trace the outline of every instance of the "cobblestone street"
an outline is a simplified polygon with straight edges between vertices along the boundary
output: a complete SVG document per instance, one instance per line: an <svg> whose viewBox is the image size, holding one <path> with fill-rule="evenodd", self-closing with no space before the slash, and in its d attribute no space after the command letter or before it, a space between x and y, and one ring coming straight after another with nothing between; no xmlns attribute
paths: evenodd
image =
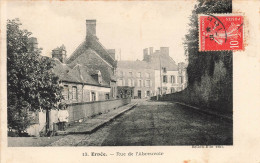
<svg viewBox="0 0 260 163"><path fill-rule="evenodd" d="M226 121L211 115L207 115L187 107L178 104L165 102L159 102L141 101L137 107L121 116L97 131L95 133L91 134L67 135L57 141L53 142L50 146L140 146L163 145L232 145L232 123Z"/></svg>

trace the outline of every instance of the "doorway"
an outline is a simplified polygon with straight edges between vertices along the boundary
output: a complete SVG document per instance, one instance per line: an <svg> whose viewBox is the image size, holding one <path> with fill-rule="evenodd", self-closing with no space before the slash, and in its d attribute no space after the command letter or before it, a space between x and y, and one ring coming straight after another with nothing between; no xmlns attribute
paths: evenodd
<svg viewBox="0 0 260 163"><path fill-rule="evenodd" d="M141 98L141 90L138 90L138 98Z"/></svg>
<svg viewBox="0 0 260 163"><path fill-rule="evenodd" d="M147 91L146 93L149 98L150 96L150 91Z"/></svg>

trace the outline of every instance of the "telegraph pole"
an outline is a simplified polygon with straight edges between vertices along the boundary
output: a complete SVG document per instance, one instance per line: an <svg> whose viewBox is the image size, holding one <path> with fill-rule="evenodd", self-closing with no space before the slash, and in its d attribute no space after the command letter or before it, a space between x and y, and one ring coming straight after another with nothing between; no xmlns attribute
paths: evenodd
<svg viewBox="0 0 260 163"><path fill-rule="evenodd" d="M161 54L159 53L160 69L160 95L162 95L162 76L161 69L162 71L161 62Z"/></svg>

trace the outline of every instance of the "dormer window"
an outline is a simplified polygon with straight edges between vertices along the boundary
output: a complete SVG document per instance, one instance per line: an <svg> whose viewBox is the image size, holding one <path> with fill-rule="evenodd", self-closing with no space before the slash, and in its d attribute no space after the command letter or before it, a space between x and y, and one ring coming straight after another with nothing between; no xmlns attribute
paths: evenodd
<svg viewBox="0 0 260 163"><path fill-rule="evenodd" d="M102 76L100 70L98 73L98 81L100 85L102 82Z"/></svg>
<svg viewBox="0 0 260 163"><path fill-rule="evenodd" d="M163 73L167 73L166 67L162 67Z"/></svg>

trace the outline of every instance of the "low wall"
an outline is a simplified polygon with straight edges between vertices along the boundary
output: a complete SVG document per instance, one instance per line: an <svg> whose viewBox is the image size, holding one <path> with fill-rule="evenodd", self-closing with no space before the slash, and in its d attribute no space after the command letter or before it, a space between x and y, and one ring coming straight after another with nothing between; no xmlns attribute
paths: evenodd
<svg viewBox="0 0 260 163"><path fill-rule="evenodd" d="M221 98L220 97L216 98L215 96L208 98L204 94L200 94L198 92L194 91L195 89L191 87L189 87L182 91L170 94L166 94L158 97L156 96L151 97L151 100L168 101L180 102L197 107L201 108L199 109L210 110L226 116L232 117L233 111L232 113L233 108L233 104L232 101Z"/></svg>
<svg viewBox="0 0 260 163"><path fill-rule="evenodd" d="M120 99L104 101L99 101L91 102L79 103L69 104L67 110L68 108L69 114L69 123L79 121L79 120L89 118L96 115L103 113L109 112L109 111L119 107L127 104L131 102L131 100L130 98L126 98L124 99Z"/></svg>
<svg viewBox="0 0 260 163"><path fill-rule="evenodd" d="M99 114L108 112L114 109L127 104L131 102L131 98L126 98L124 99L108 100L104 101L86 102L82 103L78 103L68 104L69 119L69 123L77 122L77 121L81 120L86 119ZM44 111L40 111L42 112L38 112L38 123L32 125L27 129L27 133L30 135L38 136L39 134L44 128L46 124L46 112ZM57 116L59 111L57 110L51 110L49 114L49 127L51 131L53 128L53 124L58 122L58 118Z"/></svg>

